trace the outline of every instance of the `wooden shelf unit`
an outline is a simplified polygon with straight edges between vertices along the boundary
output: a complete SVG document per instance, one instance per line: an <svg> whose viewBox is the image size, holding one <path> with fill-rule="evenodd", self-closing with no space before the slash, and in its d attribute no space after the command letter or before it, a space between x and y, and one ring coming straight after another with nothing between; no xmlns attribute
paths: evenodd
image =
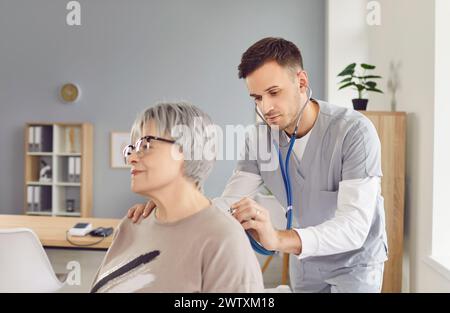
<svg viewBox="0 0 450 313"><path fill-rule="evenodd" d="M84 217L90 217L92 209L93 163L93 125L89 123L50 123L32 122L26 124L24 144L25 152L24 164L25 168L24 175L24 213L30 215L61 216ZM30 146L30 127L42 127L47 129L45 140L50 140L45 152L32 150L34 146ZM40 197L46 197L46 206L34 211L29 205L28 186L39 187ZM68 181L69 157L80 157L80 175L78 181ZM40 181L41 159L51 164L51 181ZM67 209L67 199L74 199L73 211ZM42 206L44 201L40 198Z"/></svg>
<svg viewBox="0 0 450 313"><path fill-rule="evenodd" d="M382 292L393 292L397 293L401 292L402 284L403 240L404 230L405 183L406 176L405 172L406 144L406 112L389 112L359 111L371 120L377 130L378 135L381 143L381 156L383 176L381 182L384 201L386 226L389 250L389 258L385 265Z"/></svg>

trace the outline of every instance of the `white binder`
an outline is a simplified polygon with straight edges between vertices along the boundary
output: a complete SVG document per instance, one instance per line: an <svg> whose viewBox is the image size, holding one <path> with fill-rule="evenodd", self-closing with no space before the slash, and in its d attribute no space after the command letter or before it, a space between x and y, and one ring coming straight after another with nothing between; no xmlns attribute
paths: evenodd
<svg viewBox="0 0 450 313"><path fill-rule="evenodd" d="M35 186L34 189L33 201L34 203L34 211L40 211L41 209L40 192L41 187L39 186Z"/></svg>
<svg viewBox="0 0 450 313"><path fill-rule="evenodd" d="M27 186L27 202L28 206L27 207L28 211L33 211L34 209L34 204L33 191L34 187L32 186Z"/></svg>
<svg viewBox="0 0 450 313"><path fill-rule="evenodd" d="M28 148L29 152L33 152L35 148L34 143L35 145L34 138L34 133L35 133L33 125L28 128Z"/></svg>
<svg viewBox="0 0 450 313"><path fill-rule="evenodd" d="M39 152L42 151L42 127L40 126L36 126L38 127L35 127L34 137L35 147L35 151Z"/></svg>
<svg viewBox="0 0 450 313"><path fill-rule="evenodd" d="M69 157L68 160L68 181L70 182L74 182L75 180L75 161L74 157Z"/></svg>
<svg viewBox="0 0 450 313"><path fill-rule="evenodd" d="M81 165L81 161L80 157L76 157L75 160L75 174L74 181L76 182L80 182Z"/></svg>

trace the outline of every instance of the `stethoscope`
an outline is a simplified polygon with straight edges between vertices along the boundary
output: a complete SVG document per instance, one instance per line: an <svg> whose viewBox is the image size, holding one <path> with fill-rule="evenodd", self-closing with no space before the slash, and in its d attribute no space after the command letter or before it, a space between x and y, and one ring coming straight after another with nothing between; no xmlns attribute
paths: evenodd
<svg viewBox="0 0 450 313"><path fill-rule="evenodd" d="M278 153L279 164L282 175L285 190L286 194L287 203L286 218L287 219L286 230L290 230L292 227L292 190L290 177L289 172L289 163L291 155L296 138L299 125L303 112L310 100L312 96L312 89L307 85L308 92L308 96L299 113L296 122L294 131L290 138L289 143L289 147L287 151L286 158L283 165L283 157L281 151L275 142L273 143ZM265 248L251 236L247 230L247 235L250 241L252 248L258 253L264 255L272 255L276 253L276 251L268 250ZM264 118L262 113L255 103L255 110L258 115L262 120L268 127L270 133L271 131L270 126Z"/></svg>

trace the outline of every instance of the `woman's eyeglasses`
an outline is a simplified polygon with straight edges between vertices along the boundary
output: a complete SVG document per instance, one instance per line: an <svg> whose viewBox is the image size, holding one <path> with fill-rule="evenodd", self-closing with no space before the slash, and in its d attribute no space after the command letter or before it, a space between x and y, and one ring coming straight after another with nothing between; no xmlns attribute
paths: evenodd
<svg viewBox="0 0 450 313"><path fill-rule="evenodd" d="M174 144L176 141L158 137L152 136L145 136L141 138L134 144L136 145L129 145L124 148L123 152L124 160L125 164L129 164L129 158L131 154L135 151L139 157L141 157L150 149L152 145L152 141L160 141L172 144Z"/></svg>

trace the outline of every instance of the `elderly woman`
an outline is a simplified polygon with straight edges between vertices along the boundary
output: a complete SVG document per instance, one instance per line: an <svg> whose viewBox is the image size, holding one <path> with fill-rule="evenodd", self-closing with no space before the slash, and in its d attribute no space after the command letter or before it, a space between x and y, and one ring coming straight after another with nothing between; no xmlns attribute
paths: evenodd
<svg viewBox="0 0 450 313"><path fill-rule="evenodd" d="M211 123L209 117L195 106L185 103L162 103L148 109L137 118L132 128L132 143L137 139L136 143L125 148L124 152L125 160L131 167L131 191L153 200L156 206L150 217L134 225L130 219L124 218L115 233L113 242L104 259L93 283L92 292L263 292L263 281L259 264L242 227L235 219L213 206L211 202L201 191L203 183L212 168L213 158L200 157L192 159L192 155L205 156L196 152L204 147L214 147L215 139L208 130ZM179 136L174 136L174 130L178 130Z"/></svg>

